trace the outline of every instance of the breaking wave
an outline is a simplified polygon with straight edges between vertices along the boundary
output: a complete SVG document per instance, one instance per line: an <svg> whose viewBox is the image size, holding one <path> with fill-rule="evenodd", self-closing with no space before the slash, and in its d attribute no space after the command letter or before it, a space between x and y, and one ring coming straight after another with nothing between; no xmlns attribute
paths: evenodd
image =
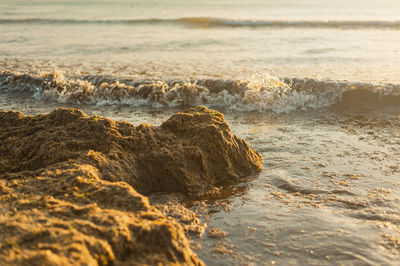
<svg viewBox="0 0 400 266"><path fill-rule="evenodd" d="M337 28L346 29L369 28L375 28L399 30L400 28L400 20L314 20L248 20L232 19L209 17L186 17L184 18L160 19L120 19L98 20L76 19L33 18L0 19L0 24L84 24L116 24L139 25L143 25L147 24L152 25L176 25L196 27L206 28L223 27L239 27L262 28Z"/></svg>
<svg viewBox="0 0 400 266"><path fill-rule="evenodd" d="M6 71L2 71L0 75L0 90L4 92L30 92L34 98L39 100L56 101L60 103L88 104L93 105L130 105L135 107L144 106L149 106L154 108L203 105L215 108L223 108L238 111L272 111L278 113L286 113L304 110L313 110L337 104L391 103L400 104L400 85L392 84L381 85L368 83L325 81L309 79L287 78L281 79L268 74L255 74L247 79L239 80L223 80L213 79L191 80L164 80L146 79L140 80L100 75L93 75L66 77L61 73L57 72L46 74L31 74Z"/></svg>

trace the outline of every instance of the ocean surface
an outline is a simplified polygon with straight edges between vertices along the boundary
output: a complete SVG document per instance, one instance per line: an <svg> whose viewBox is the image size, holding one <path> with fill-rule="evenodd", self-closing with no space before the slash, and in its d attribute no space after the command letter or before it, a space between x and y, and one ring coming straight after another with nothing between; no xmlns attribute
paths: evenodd
<svg viewBox="0 0 400 266"><path fill-rule="evenodd" d="M215 188L215 194L201 199L184 199L186 206L197 212L198 200L208 204L209 212L201 215L210 228L218 227L229 233L225 239L216 240L205 236L193 240L199 257L210 265L398 265L400 258L400 57L400 0L334 0L248 0L215 1L109 0L88 1L0 0L0 109L17 110L30 114L48 112L59 106L80 108L89 114L95 114L139 124L144 122L158 125L172 114L187 107L202 104L223 112L234 133L243 138L264 157L264 170L248 182Z"/></svg>

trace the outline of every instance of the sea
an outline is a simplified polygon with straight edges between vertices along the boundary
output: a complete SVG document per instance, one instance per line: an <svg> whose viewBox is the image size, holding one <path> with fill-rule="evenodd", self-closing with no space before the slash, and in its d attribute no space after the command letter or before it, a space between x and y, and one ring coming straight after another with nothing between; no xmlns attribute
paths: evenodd
<svg viewBox="0 0 400 266"><path fill-rule="evenodd" d="M21 111L27 114L47 113L57 107L75 107L87 113L130 122L136 125L144 122L159 125L174 113L191 106L202 105L222 111L233 132L263 156L264 170L239 184L219 185L212 194L196 200L189 198L185 201L186 207L195 210L199 200L210 208L202 218L209 228L220 228L228 234L224 239L213 239L206 235L193 241L196 254L208 265L399 265L400 251L400 0L219 0L0 0L0 109Z"/></svg>

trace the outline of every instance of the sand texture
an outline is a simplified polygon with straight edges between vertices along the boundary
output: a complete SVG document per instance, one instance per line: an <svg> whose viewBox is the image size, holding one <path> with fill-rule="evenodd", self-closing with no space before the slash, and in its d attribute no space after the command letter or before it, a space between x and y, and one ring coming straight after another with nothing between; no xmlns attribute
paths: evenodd
<svg viewBox="0 0 400 266"><path fill-rule="evenodd" d="M159 191L192 193L207 189L213 184L225 181L234 181L261 170L262 157L231 132L221 113L199 106L174 115L159 127L143 124L137 127L129 123L119 122L96 116L89 117L79 110L59 108L48 114L33 116L26 116L19 112L0 111L0 264L73 265L80 264L99 265L116 264L174 264L201 265L202 263L193 252L181 226L174 220L166 217L154 207L150 206L147 197L140 195Z"/></svg>

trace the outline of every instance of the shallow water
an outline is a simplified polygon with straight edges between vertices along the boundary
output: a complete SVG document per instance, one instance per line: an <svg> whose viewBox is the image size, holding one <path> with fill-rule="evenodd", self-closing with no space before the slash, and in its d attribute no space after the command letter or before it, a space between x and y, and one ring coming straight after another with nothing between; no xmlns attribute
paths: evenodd
<svg viewBox="0 0 400 266"><path fill-rule="evenodd" d="M266 263L295 264L299 265L310 264L375 264L396 265L399 258L398 246L399 234L399 194L396 188L399 183L399 127L398 118L384 125L379 125L384 121L371 117L354 120L351 115L324 112L319 115L304 113L289 117L285 116L266 118L248 115L239 119L235 117L230 121L234 131L243 137L263 155L265 170L255 179L247 184L246 190L241 196L228 198L230 211L222 210L210 217L209 226L220 227L229 234L223 244L234 253L222 260L208 257L207 249L199 252L207 263L228 265L234 262L235 254L240 253L239 259L255 264ZM204 240L204 247L215 246L215 241Z"/></svg>

